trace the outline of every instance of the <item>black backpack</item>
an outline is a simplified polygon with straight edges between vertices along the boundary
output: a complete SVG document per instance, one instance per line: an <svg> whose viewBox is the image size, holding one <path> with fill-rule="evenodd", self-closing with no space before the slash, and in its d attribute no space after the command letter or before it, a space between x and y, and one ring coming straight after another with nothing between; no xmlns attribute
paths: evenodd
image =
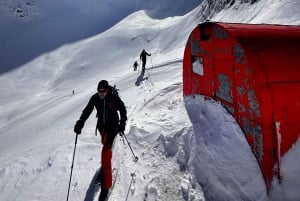
<svg viewBox="0 0 300 201"><path fill-rule="evenodd" d="M118 94L119 89L115 87L117 86L116 85L112 86L109 85L109 94L110 92L112 96L120 97L119 96L119 92Z"/></svg>

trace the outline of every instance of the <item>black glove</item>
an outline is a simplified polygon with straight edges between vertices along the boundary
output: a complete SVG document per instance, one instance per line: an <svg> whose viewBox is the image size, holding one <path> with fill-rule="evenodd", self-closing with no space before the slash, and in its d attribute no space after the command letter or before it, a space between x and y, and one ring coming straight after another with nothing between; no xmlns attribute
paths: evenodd
<svg viewBox="0 0 300 201"><path fill-rule="evenodd" d="M125 122L120 122L119 127L118 129L120 133L124 133L125 129L125 124L126 126Z"/></svg>
<svg viewBox="0 0 300 201"><path fill-rule="evenodd" d="M74 132L77 134L81 134L81 131L84 125L84 121L80 119L80 120L77 121L74 128Z"/></svg>

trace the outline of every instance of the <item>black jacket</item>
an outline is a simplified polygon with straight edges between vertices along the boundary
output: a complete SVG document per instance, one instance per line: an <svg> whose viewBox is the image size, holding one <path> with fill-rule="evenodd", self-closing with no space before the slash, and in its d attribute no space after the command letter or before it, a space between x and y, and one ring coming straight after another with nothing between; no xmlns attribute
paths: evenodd
<svg viewBox="0 0 300 201"><path fill-rule="evenodd" d="M146 61L146 57L147 55L150 56L152 55L150 54L144 50L143 50L140 55L140 58L144 64Z"/></svg>
<svg viewBox="0 0 300 201"><path fill-rule="evenodd" d="M98 119L97 127L99 130L102 129L109 129L109 130L113 129L118 128L119 123L125 125L127 118L127 113L126 108L123 102L118 95L114 94L112 94L112 91L111 86L106 96L104 99L100 99L99 94L97 93L92 96L89 101L87 105L84 109L80 117L83 121L86 121L92 112L94 108L95 107L97 111L97 115ZM118 112L118 110L120 114L120 118Z"/></svg>

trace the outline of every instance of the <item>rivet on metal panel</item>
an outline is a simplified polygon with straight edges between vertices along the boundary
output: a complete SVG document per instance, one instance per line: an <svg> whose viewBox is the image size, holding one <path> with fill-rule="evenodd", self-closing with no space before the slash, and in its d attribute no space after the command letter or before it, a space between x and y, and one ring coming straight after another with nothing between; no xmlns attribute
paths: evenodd
<svg viewBox="0 0 300 201"><path fill-rule="evenodd" d="M231 103L233 103L232 97L231 94L232 81L231 80L226 74L221 73L218 75L219 83L220 83L219 86L218 91L216 92L218 97L219 97Z"/></svg>

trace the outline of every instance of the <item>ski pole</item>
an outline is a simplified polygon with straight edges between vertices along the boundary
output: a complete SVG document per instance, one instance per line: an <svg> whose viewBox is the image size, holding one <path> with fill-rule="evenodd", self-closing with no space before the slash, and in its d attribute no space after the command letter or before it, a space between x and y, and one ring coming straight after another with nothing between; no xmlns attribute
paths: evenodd
<svg viewBox="0 0 300 201"><path fill-rule="evenodd" d="M138 157L135 155L129 142L127 139L126 135L123 133L121 133L121 137L125 136L124 137L127 143L130 148L131 151L134 157L134 161L137 162L138 161Z"/></svg>
<svg viewBox="0 0 300 201"><path fill-rule="evenodd" d="M125 201L127 201L129 194L131 186L133 182L135 175L136 177L135 173L136 172L132 173L131 174L131 179L130 183L127 194L126 199Z"/></svg>
<svg viewBox="0 0 300 201"><path fill-rule="evenodd" d="M68 201L69 197L69 194L71 182L72 174L74 161L75 155L76 146L77 144L78 134L76 134L75 144L74 149L72 163L71 168L71 172L69 182L68 192L67 197L67 201Z"/></svg>

